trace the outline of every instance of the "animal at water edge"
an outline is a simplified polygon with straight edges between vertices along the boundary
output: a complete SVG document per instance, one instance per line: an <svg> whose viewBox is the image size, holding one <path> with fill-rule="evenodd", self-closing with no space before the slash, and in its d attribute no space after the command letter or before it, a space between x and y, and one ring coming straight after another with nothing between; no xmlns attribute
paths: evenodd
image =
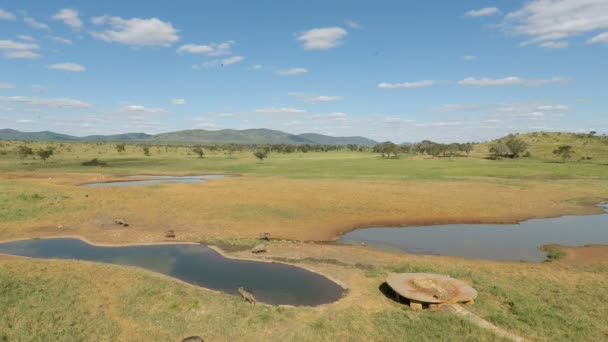
<svg viewBox="0 0 608 342"><path fill-rule="evenodd" d="M267 252L267 249L265 245L263 244L259 244L252 248L251 252L256 254L260 253L264 253Z"/></svg>
<svg viewBox="0 0 608 342"><path fill-rule="evenodd" d="M256 301L254 297L252 292L247 290L242 287L240 287L239 286L238 291L245 301L255 305L256 303Z"/></svg>

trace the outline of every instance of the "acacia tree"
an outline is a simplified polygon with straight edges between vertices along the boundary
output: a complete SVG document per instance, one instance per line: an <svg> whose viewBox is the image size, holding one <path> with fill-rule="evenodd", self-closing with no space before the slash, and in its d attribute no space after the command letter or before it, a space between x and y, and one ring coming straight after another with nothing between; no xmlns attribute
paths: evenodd
<svg viewBox="0 0 608 342"><path fill-rule="evenodd" d="M504 142L511 152L512 156L516 158L518 157L527 150L528 146L528 144L522 140L519 139L512 135L511 135L506 138L505 142Z"/></svg>
<svg viewBox="0 0 608 342"><path fill-rule="evenodd" d="M142 149L145 156L150 156L149 147L147 146L143 146Z"/></svg>
<svg viewBox="0 0 608 342"><path fill-rule="evenodd" d="M572 146L568 145L563 145L565 146L560 146L555 150L553 152L554 155L561 157L564 163L565 163L568 158L569 160L574 152L572 149Z"/></svg>
<svg viewBox="0 0 608 342"><path fill-rule="evenodd" d="M34 153L33 149L27 146L23 145L22 145L17 148L17 152L22 160L23 159L24 159L31 155L34 155Z"/></svg>
<svg viewBox="0 0 608 342"><path fill-rule="evenodd" d="M120 153L120 152L124 152L125 150L125 143L120 143L122 144L117 144L115 147L116 151Z"/></svg>
<svg viewBox="0 0 608 342"><path fill-rule="evenodd" d="M473 150L474 147L472 143L465 143L460 145L460 150L466 153L467 157L471 155L470 154Z"/></svg>
<svg viewBox="0 0 608 342"><path fill-rule="evenodd" d="M497 143L492 144L489 150L490 153L494 159L500 159L504 157L506 157L512 154L511 150L509 148L505 143L501 142L497 142Z"/></svg>
<svg viewBox="0 0 608 342"><path fill-rule="evenodd" d="M204 158L204 151L201 145L196 145L192 150L193 152L199 156L199 158Z"/></svg>
<svg viewBox="0 0 608 342"><path fill-rule="evenodd" d="M262 150L258 150L253 153L254 156L260 160L260 162L263 162L264 159L268 157L268 150L264 149Z"/></svg>
<svg viewBox="0 0 608 342"><path fill-rule="evenodd" d="M42 159L45 163L46 161L46 160L54 154L54 149L50 147L48 147L44 149L39 149L36 153L40 159Z"/></svg>

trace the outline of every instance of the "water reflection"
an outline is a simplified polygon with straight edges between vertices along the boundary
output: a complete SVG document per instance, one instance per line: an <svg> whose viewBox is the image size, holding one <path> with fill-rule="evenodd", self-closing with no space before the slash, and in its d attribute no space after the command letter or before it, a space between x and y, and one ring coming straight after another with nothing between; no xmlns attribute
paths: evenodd
<svg viewBox="0 0 608 342"><path fill-rule="evenodd" d="M305 305L312 306L334 302L342 296L343 289L335 283L319 274L286 264L230 259L225 257L204 245L164 245L109 247L91 246L78 239L61 238L20 241L0 244L0 253L40 258L76 259L140 267L168 275L192 284L237 295L237 288L241 286L253 290L258 301L273 304Z"/></svg>
<svg viewBox="0 0 608 342"><path fill-rule="evenodd" d="M535 219L512 225L482 224L460 224L398 228L380 227L359 229L342 236L338 242L342 244L364 243L376 248L385 249L395 249L417 254L429 254L455 256L480 259L508 260L543 261L547 255L538 247L549 244L558 244L572 246L580 246L590 244L608 244L608 214L582 216L567 216L545 219Z"/></svg>

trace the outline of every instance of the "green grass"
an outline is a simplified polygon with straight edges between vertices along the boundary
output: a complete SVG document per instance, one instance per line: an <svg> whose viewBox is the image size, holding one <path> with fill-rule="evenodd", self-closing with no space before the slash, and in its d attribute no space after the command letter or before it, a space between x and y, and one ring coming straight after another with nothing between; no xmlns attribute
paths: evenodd
<svg viewBox="0 0 608 342"><path fill-rule="evenodd" d="M135 146L128 146L126 152L120 153L115 151L112 144L54 143L29 143L34 149L49 145L56 146L58 152L46 162L29 158L22 161L14 152L0 156L0 172L94 172L109 175L123 175L141 172L178 173L227 173L308 178L384 178L437 180L464 177L489 177L511 179L560 179L585 178L608 179L608 152L605 159L597 159L592 162L580 162L554 163L552 159L527 158L494 161L478 158L486 155L480 153L477 157L465 157L424 159L420 156L405 156L400 159L381 159L379 155L368 152L349 152L345 151L283 154L271 153L269 158L262 163L256 160L250 151L235 153L231 158L220 152L207 152L205 158L198 158L187 148L169 147L151 148L151 156L146 157L141 150ZM89 161L94 158L102 159L107 165L100 167L82 166L83 162ZM5 143L7 150L12 151L20 142Z"/></svg>
<svg viewBox="0 0 608 342"><path fill-rule="evenodd" d="M33 260L17 260L0 264L0 330L7 341L77 341L81 340L112 341L122 340L135 341L151 340L160 341L177 341L189 335L200 335L207 341L400 341L406 337L413 340L466 339L472 341L494 341L496 336L456 317L435 313L418 314L407 308L395 307L372 311L362 310L356 303L344 308L331 307L321 310L310 308L276 307L246 304L240 298L184 285L137 269L80 262Z"/></svg>

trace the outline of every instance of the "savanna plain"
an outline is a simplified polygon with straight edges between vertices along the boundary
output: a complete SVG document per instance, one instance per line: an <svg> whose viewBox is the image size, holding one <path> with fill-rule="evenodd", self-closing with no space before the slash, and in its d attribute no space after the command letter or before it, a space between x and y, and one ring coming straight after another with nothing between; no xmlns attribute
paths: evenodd
<svg viewBox="0 0 608 342"><path fill-rule="evenodd" d="M496 335L454 315L439 311L415 311L387 297L379 288L391 272L435 272L456 277L475 287L480 295L468 310L497 326L526 339L542 341L569 340L599 341L608 339L608 247L599 245L571 247L552 246L551 259L544 263L490 261L375 250L363 245L338 245L333 242L342 234L357 228L379 226L415 226L454 223L513 223L532 218L601 213L595 204L608 200L608 144L605 137L577 134L538 133L519 136L530 146L528 157L489 159L489 144L476 144L471 154L457 153L447 157L405 152L397 158L384 158L370 150L284 153L271 152L261 163L247 148L228 152L220 148L206 151L202 159L188 146L167 145L149 146L149 155L144 155L141 145L129 144L119 153L114 143L0 141L0 241L54 237L78 237L95 244L114 245L181 241L215 245L225 256L291 263L326 276L347 289L338 302L312 307L250 305L238 297L194 286L139 268L69 260L46 260L0 255L0 341L76 341L177 341L188 335L199 335L210 341L307 341L498 340ZM144 186L89 188L81 184L125 180L127 175L185 175L222 174L230 176L198 183L164 183ZM54 147L54 154L45 161L16 153L20 145L35 149ZM253 256L249 251L261 233L269 233L268 253ZM573 157L563 160L552 153L561 145L573 146ZM114 224L117 217L129 222L128 228ZM165 231L174 230L175 238L166 237ZM96 158L101 163L82 164Z"/></svg>

